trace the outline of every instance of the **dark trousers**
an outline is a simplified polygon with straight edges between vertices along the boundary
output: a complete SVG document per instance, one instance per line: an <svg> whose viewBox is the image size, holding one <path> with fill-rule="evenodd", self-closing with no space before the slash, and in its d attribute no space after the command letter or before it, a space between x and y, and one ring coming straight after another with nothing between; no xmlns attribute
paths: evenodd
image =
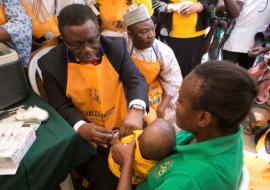
<svg viewBox="0 0 270 190"><path fill-rule="evenodd" d="M225 50L222 51L223 55L223 59L226 60L228 60L232 62L236 63L241 66L247 69L249 69L253 64L255 60L255 58L253 58L249 57L247 53L241 53L233 52Z"/></svg>
<svg viewBox="0 0 270 190"><path fill-rule="evenodd" d="M97 151L97 155L81 166L77 169L83 176L89 180L90 184L90 190L115 190L117 187L118 181L119 179L113 175L109 169L108 164L108 159L109 147L108 149L104 149L98 146Z"/></svg>
<svg viewBox="0 0 270 190"><path fill-rule="evenodd" d="M202 55L202 49L204 42L204 35L201 36L192 38L181 38L165 37L161 37L161 40L165 41L172 49L180 66L182 75L184 77L191 72L191 71L195 66L200 64L201 63Z"/></svg>

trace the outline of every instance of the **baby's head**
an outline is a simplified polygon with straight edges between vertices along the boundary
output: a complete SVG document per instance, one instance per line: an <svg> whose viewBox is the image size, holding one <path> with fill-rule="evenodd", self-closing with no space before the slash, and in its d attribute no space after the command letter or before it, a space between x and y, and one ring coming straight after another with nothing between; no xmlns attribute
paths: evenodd
<svg viewBox="0 0 270 190"><path fill-rule="evenodd" d="M169 122L163 119L156 119L144 129L143 133L139 136L139 147L141 154L145 159L154 160L160 160L171 153L172 149L175 145L175 134L174 130L172 126L170 126Z"/></svg>

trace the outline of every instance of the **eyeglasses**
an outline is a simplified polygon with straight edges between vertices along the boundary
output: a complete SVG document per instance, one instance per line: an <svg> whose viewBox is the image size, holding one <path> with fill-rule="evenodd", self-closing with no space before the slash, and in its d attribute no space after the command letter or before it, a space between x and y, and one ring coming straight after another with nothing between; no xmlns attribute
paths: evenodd
<svg viewBox="0 0 270 190"><path fill-rule="evenodd" d="M98 33L97 35L91 38L86 41L82 42L78 42L78 44L76 41L76 44L72 45L67 42L65 42L67 47L69 47L67 48L73 51L82 51L86 48L84 47L90 47L91 49L95 48L99 45L100 39L100 34Z"/></svg>

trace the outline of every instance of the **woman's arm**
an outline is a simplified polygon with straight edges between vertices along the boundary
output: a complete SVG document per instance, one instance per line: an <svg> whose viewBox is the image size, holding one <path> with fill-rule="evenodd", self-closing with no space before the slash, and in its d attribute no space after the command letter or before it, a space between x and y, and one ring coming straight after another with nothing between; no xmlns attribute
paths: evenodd
<svg viewBox="0 0 270 190"><path fill-rule="evenodd" d="M129 144L123 144L119 142L119 143L113 145L111 149L112 155L113 158L116 163L120 165L121 169L121 173L117 188L117 190L132 190L132 186L131 181L133 169L134 155L134 150L136 145L135 143L135 139L133 138Z"/></svg>
<svg viewBox="0 0 270 190"><path fill-rule="evenodd" d="M120 177L117 188L117 190L132 190L132 186L131 182L133 167L132 168L133 164L133 161L128 161L123 165Z"/></svg>

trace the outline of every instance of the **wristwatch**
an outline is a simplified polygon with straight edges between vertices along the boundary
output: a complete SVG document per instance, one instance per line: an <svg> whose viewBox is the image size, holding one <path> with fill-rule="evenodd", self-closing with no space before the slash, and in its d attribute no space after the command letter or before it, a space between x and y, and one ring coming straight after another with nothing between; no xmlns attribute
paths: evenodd
<svg viewBox="0 0 270 190"><path fill-rule="evenodd" d="M134 104L130 106L130 109L134 109L143 111L144 113L145 111L145 110L144 106L143 106L139 104Z"/></svg>

